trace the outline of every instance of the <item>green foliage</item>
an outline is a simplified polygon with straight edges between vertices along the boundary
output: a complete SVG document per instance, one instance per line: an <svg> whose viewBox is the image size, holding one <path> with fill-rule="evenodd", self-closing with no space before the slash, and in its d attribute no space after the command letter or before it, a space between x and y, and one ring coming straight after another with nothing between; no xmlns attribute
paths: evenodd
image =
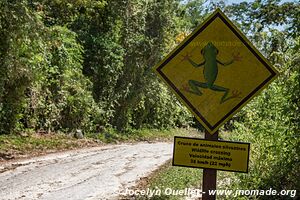
<svg viewBox="0 0 300 200"><path fill-rule="evenodd" d="M128 127L139 128L143 126L161 128L174 126L173 122L170 123L170 118L178 116L179 112L175 113L168 100L174 98L170 96L169 92L163 88L153 75L150 70L156 63L171 44L170 39L178 32L170 30L176 23L171 19L175 16L173 10L177 9L178 3L174 1L159 2L153 1L128 1L123 7L126 18L121 18L123 26L122 32L121 43L124 50L124 54L123 58L124 62L122 73L117 82L117 91L120 95L116 107L116 111L118 114L114 116L112 123L119 131L127 129ZM168 113L169 117L165 120L164 113Z"/></svg>
<svg viewBox="0 0 300 200"><path fill-rule="evenodd" d="M299 149L300 141L298 132L293 131L293 127L297 127L292 122L290 116L289 103L290 100L286 98L287 93L279 86L276 83L269 87L267 92L254 100L247 108L246 117L243 123L236 122L237 129L233 132L231 139L241 141L246 141L251 143L251 148L250 171L248 175L235 174L236 178L232 186L231 187L242 189L247 189L252 188L265 190L271 188L279 190L286 189L292 190L300 187L300 184L298 175L300 171L299 166Z"/></svg>
<svg viewBox="0 0 300 200"><path fill-rule="evenodd" d="M97 114L91 92L89 92L89 88L91 88L91 84L82 73L82 47L77 43L75 34L64 27L54 26L49 31L50 33L48 51L45 56L46 60L45 65L39 70L38 79L36 79L31 90L31 96L30 103L33 108L27 112L34 114L28 118L35 118L35 124L28 125L31 127L52 131L60 129L72 130L78 128L87 128L89 122L89 118L93 112ZM31 98L35 96L35 100Z"/></svg>
<svg viewBox="0 0 300 200"><path fill-rule="evenodd" d="M170 94L164 85L164 83L158 82L155 79L146 89L145 93L141 100L134 110L133 117L133 123L134 127L139 128L144 127L149 128L153 127L158 129L160 128L179 127L185 127L192 123L192 117L188 117L190 112L177 101L175 96Z"/></svg>
<svg viewBox="0 0 300 200"><path fill-rule="evenodd" d="M12 2L2 1L0 4L1 8L0 13L0 63L1 67L0 82L0 133L9 133L22 125L18 122L23 117L22 109L26 107L25 94L26 89L28 88L35 77L35 71L42 62L43 60L39 53L42 47L43 47L41 35L43 28L40 22L38 15L29 10L26 6L25 1Z"/></svg>
<svg viewBox="0 0 300 200"><path fill-rule="evenodd" d="M188 131L184 129L171 129L167 130L153 129L136 129L126 130L128 131L120 135L116 130L111 128L108 128L99 134L92 134L89 136L99 139L104 142L107 143L116 143L124 141L130 141L128 142L139 141L169 141L173 140L174 136L191 136L191 131Z"/></svg>
<svg viewBox="0 0 300 200"><path fill-rule="evenodd" d="M294 11L287 11L286 6L299 7L299 4L283 4L279 6L269 1L264 5L261 5L256 2L247 6L254 6L256 10L254 11L245 7L243 9L244 4L233 6L233 9L247 10L247 15L251 17L256 16L261 16L256 19L256 23L251 22L250 28L245 25L245 28L249 30L254 26L252 38L258 48L262 49L264 54L268 56L270 61L279 69L280 74L277 80L269 86L267 90L257 97L241 112L233 123L235 128L231 137L232 140L246 141L251 143L251 149L250 170L249 174L233 174L231 185L225 185L224 188L241 189L257 189L266 190L270 188L280 191L284 189L289 190L295 190L300 188L299 174L300 170L299 166L300 162L299 151L300 140L299 131L299 117L300 71L299 58L300 60L299 47L299 37L295 37L296 34L290 34L290 28L295 26L294 21L287 21L289 17L293 15ZM259 33L255 27L266 26L264 21L268 19L276 24L289 23L287 29L279 31L275 28L261 29ZM275 14L284 12L283 18L277 19L279 22L270 19ZM286 199L291 198L286 196L277 196L272 199ZM277 10L275 13L270 12L270 8L275 6ZM268 196L262 196L258 199L268 199ZM238 199L244 199L244 197L238 197Z"/></svg>
<svg viewBox="0 0 300 200"><path fill-rule="evenodd" d="M1 41L0 50L1 56L0 97L0 133L9 133L21 131L26 129L43 130L50 132L60 130L68 132L77 129L83 129L87 132L100 132L106 129L115 128L119 131L143 128L165 128L179 126L187 126L190 121L190 116L186 109L182 108L175 99L150 70L176 43L173 38L180 32L183 23L177 15L180 3L175 0L162 2L150 1L96 1L92 0L60 1L29 1L23 0L16 2L2 1L0 12Z"/></svg>
<svg viewBox="0 0 300 200"><path fill-rule="evenodd" d="M300 6L299 2L284 2L283 4L281 0L256 0L253 2L243 2L239 4L234 4L225 8L226 13L234 18L239 21L244 32L258 33L267 29L271 29L275 26L285 26L286 30L286 34L295 38L299 36L299 32L300 22L299 18L300 12Z"/></svg>
<svg viewBox="0 0 300 200"><path fill-rule="evenodd" d="M65 134L61 133L52 134L48 134L42 135L44 134L33 133L32 131L28 131L27 133L22 135L16 134L4 135L0 135L0 160L3 159L24 158L24 155L32 155L36 156L38 154L44 154L48 152L54 152L52 151L71 149L82 147L91 146L97 145L97 143L90 140L79 140L75 138Z"/></svg>
<svg viewBox="0 0 300 200"><path fill-rule="evenodd" d="M97 20L90 20L89 15L83 14L77 19L71 27L79 34L79 39L86 50L84 56L83 70L93 83L93 95L98 104L106 113L104 122L101 126L111 126L119 131L124 131L131 128L152 127L159 128L172 127L177 123L170 120L181 114L178 120L187 122L189 115L178 106L173 106L165 100L173 98L167 90L158 82L156 77L151 72L152 66L158 62L162 55L172 44L171 40L177 32L171 29L177 25L171 20L175 15L170 10L177 8L179 4L175 1L162 2L160 3L153 1L125 1L121 2L111 1L98 13L93 18ZM165 112L169 115L166 120L163 114L153 110L169 110ZM150 90L158 87L161 89L158 93ZM156 102L157 94L162 96L157 98L164 100ZM85 31L80 29L85 27Z"/></svg>

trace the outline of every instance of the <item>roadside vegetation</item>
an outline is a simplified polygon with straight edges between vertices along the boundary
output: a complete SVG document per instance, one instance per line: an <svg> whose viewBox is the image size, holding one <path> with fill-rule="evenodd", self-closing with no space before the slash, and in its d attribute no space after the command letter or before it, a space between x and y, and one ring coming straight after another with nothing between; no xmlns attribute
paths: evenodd
<svg viewBox="0 0 300 200"><path fill-rule="evenodd" d="M190 136L199 137L199 135L201 135L197 130L193 129L180 129L176 128L178 129L161 130L155 129L147 129L133 130L124 134L119 134L118 132L114 131L109 132L102 134L92 136L106 143L131 142L146 141L148 142L163 141L169 142L173 141L174 136Z"/></svg>
<svg viewBox="0 0 300 200"><path fill-rule="evenodd" d="M0 162L3 161L20 158L24 158L32 156L43 155L41 154L56 152L64 150L68 150L78 148L95 146L100 144L95 140L87 139L79 140L73 137L74 136L69 136L61 133L51 134L29 133L27 134L0 135Z"/></svg>
<svg viewBox="0 0 300 200"><path fill-rule="evenodd" d="M152 129L143 129L139 130L134 130L125 134L119 134L114 130L99 134L88 135L81 138L76 138L76 133L66 134L62 133L28 132L20 134L0 135L0 162L2 161L20 158L35 156L59 151L75 149L86 147L90 147L99 146L107 144L130 143L141 142L172 142L174 136L192 136L196 137L200 135L196 130L192 129L189 130L185 129L158 130Z"/></svg>
<svg viewBox="0 0 300 200"><path fill-rule="evenodd" d="M138 190L146 190L148 189L154 192L152 195L139 195L127 196L123 199L131 199L144 200L148 199L157 200L169 200L167 199L177 200L182 199L186 197L185 195L180 195L180 191L190 188L191 189L200 189L202 180L202 171L198 169L193 168L177 167L172 167L171 161L169 161L158 170L154 172L149 178L143 179L141 180L139 185L133 189ZM158 194L157 191L161 191Z"/></svg>
<svg viewBox="0 0 300 200"><path fill-rule="evenodd" d="M223 137L229 140L251 142L249 174L231 173L229 184L223 184L220 188L233 189L300 189L300 61L300 5L298 1L260 0L228 5L223 1L190 0L186 1L176 0L159 1L153 0L56 0L24 0L14 1L2 0L0 5L0 149L4 156L11 150L19 153L42 149L72 148L86 141L73 139L70 135L79 130L94 143L143 140L153 140L170 137L169 131L178 128L193 127L202 130L185 107L178 102L176 98L156 76L151 69L157 63L180 42L217 7L220 7L275 67L280 73L279 77L261 94L253 99L247 106L222 128L221 132L226 133ZM179 172L174 168L171 174L175 178ZM268 196L252 198L268 199ZM39 133L46 133L42 137Z"/></svg>

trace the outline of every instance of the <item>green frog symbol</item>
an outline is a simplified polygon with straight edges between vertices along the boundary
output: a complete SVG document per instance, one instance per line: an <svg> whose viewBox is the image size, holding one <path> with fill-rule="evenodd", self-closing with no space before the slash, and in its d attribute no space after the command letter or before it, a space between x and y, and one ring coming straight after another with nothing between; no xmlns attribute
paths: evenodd
<svg viewBox="0 0 300 200"><path fill-rule="evenodd" d="M230 99L236 98L240 98L241 92L234 90L232 91L230 96L228 96L230 89L220 86L216 85L215 82L217 78L218 74L218 64L225 66L229 65L235 62L235 61L239 61L242 59L241 58L238 52L238 54L233 54L233 59L227 62L222 62L217 59L217 57L219 50L214 46L212 42L208 42L208 43L201 51L201 53L204 59L204 61L198 64L192 60L190 55L188 54L184 55L182 61L187 61L194 67L198 68L202 66L204 67L203 71L205 82L201 82L196 80L189 80L187 85L183 85L183 90L194 94L200 96L202 95L200 88L204 88L219 92L223 92L224 94L221 99L220 104L224 103Z"/></svg>

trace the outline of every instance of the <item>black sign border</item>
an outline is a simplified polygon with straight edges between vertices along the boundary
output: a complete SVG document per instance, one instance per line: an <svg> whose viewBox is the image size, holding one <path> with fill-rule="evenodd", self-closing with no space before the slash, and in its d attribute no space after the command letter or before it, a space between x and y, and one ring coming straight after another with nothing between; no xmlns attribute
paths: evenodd
<svg viewBox="0 0 300 200"><path fill-rule="evenodd" d="M249 166L250 148L250 143L244 142L234 141L230 141L212 140L208 140L201 138L185 137L179 136L175 136L174 139L173 149L172 166L186 167L191 168L209 169L213 169L221 171L237 172L242 173L248 173L249 171ZM222 169L210 168L199 167L183 165L179 165L174 163L175 152L175 148L176 138L190 139L195 140L201 140L215 142L233 143L238 144L247 144L248 146L248 151L247 166L247 170L245 171L226 170Z"/></svg>
<svg viewBox="0 0 300 200"><path fill-rule="evenodd" d="M205 24L201 26L201 28L194 33L190 38L165 60L156 70L184 101L193 111L205 124L210 130L209 129L210 133L212 131L222 123L232 114L237 110L247 101L254 96L254 94L267 84L270 80L274 78L277 74L269 65L269 64L264 61L258 54L247 42L235 29L235 28L231 26L229 22L222 16L220 12L217 12L214 16L209 19ZM238 104L214 125L211 125L201 114L186 98L176 87L167 77L162 71L162 68L171 60L184 48L197 36L208 26L214 21L218 16L227 26L242 42L255 56L269 71L272 74L267 78L247 96Z"/></svg>

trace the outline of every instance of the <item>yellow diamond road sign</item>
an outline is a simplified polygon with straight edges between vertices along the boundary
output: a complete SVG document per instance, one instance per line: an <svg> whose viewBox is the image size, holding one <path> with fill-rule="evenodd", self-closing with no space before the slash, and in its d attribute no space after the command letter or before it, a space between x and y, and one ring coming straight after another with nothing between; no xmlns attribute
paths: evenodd
<svg viewBox="0 0 300 200"><path fill-rule="evenodd" d="M163 60L159 64L155 66L156 73L166 82L179 98L189 109L195 116L200 123L212 134L223 124L228 120L254 96L258 93L276 77L278 73L262 55L218 8L206 21L195 30Z"/></svg>

